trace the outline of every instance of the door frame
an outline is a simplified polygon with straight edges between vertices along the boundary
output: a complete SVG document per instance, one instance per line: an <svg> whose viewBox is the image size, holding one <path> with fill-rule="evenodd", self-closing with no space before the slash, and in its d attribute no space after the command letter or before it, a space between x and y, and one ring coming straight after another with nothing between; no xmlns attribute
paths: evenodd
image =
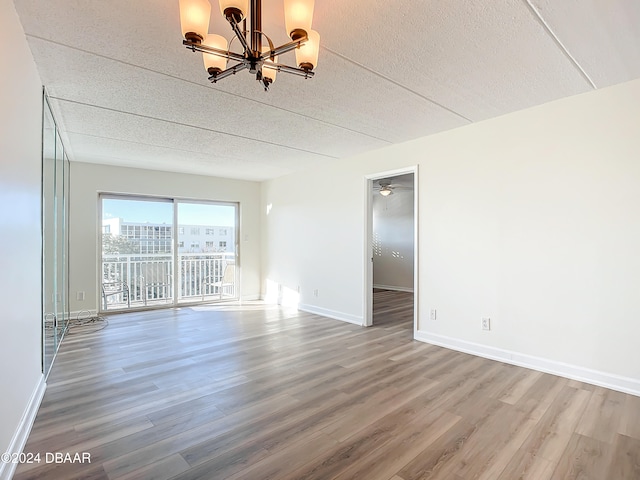
<svg viewBox="0 0 640 480"><path fill-rule="evenodd" d="M363 326L373 326L373 197L371 193L376 180L412 173L414 182L414 206L413 210L414 224L414 236L413 240L414 258L413 272L414 306L414 338L418 328L419 310L418 294L419 284L419 234L419 185L418 176L419 172L418 165L409 167L379 172L372 174L365 175L364 179L365 209L364 236L365 240L364 257L365 271L364 280L363 313L364 311Z"/></svg>

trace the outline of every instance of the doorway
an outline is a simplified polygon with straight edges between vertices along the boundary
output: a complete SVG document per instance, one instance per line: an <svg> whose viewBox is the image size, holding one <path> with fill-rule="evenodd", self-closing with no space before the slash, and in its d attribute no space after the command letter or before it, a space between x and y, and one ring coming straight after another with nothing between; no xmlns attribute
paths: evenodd
<svg viewBox="0 0 640 480"><path fill-rule="evenodd" d="M404 328L415 331L417 327L418 310L417 305L417 267L418 263L417 234L417 167L407 169L385 172L366 177L367 203L366 229L367 247L367 266L365 292L365 325Z"/></svg>

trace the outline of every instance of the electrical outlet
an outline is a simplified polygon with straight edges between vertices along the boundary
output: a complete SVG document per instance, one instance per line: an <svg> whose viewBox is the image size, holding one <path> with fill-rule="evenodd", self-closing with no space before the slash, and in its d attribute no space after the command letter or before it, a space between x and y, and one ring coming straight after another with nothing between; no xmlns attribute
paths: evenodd
<svg viewBox="0 0 640 480"><path fill-rule="evenodd" d="M313 293L314 297L318 297L319 295L319 291L318 289L314 289Z"/></svg>
<svg viewBox="0 0 640 480"><path fill-rule="evenodd" d="M490 323L490 318L488 317L482 317L481 320L481 326L482 330L486 330L487 331L491 330Z"/></svg>
<svg viewBox="0 0 640 480"><path fill-rule="evenodd" d="M76 298L77 301L84 301L85 299L85 292L83 291L77 291Z"/></svg>
<svg viewBox="0 0 640 480"><path fill-rule="evenodd" d="M431 309L430 312L430 320L434 320L434 322L437 318L437 313L436 309Z"/></svg>

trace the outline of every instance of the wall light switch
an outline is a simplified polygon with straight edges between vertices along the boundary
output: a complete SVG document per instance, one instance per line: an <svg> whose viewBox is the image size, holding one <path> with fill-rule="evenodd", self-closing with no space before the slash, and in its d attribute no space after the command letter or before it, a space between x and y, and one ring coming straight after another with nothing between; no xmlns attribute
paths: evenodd
<svg viewBox="0 0 640 480"><path fill-rule="evenodd" d="M430 320L434 320L434 322L437 318L437 313L436 309L431 309L430 312Z"/></svg>
<svg viewBox="0 0 640 480"><path fill-rule="evenodd" d="M488 317L482 317L481 322L481 326L482 330L484 330L488 331L491 329L490 326L490 318Z"/></svg>

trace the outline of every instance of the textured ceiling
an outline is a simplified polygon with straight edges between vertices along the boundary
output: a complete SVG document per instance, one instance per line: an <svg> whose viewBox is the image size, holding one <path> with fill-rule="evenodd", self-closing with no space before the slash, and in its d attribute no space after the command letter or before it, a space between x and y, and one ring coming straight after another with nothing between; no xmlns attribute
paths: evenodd
<svg viewBox="0 0 640 480"><path fill-rule="evenodd" d="M316 0L313 28L321 33L321 51L315 78L308 80L281 73L267 94L250 74L244 71L215 85L208 83L201 56L182 47L177 0L14 0L44 85L48 90L70 160L256 180L269 179L332 160L443 131L561 98L640 77L640 0L420 0L412 2L390 2L386 0ZM286 43L282 0L263 0L263 29L277 44ZM231 31L213 0L211 30L231 38ZM293 65L292 51L280 60Z"/></svg>

